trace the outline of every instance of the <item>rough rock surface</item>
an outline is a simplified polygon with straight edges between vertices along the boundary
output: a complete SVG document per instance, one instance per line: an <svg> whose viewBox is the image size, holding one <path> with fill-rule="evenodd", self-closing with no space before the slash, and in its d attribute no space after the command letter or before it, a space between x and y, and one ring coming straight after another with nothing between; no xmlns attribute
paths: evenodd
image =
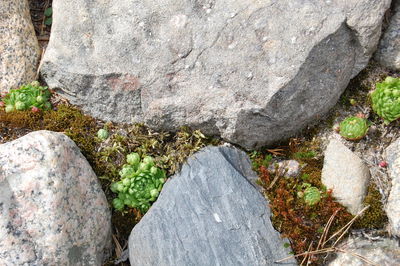
<svg viewBox="0 0 400 266"><path fill-rule="evenodd" d="M103 1L99 4L86 0L63 1L54 0L52 34L41 71L42 75L51 88L59 88L62 94L91 114L102 119L127 122L141 121L156 129L175 130L183 125L201 129L204 133L221 135L224 139L252 149L279 140L292 134L319 117L334 105L352 77L365 66L378 42L383 14L389 6L391 0L336 0L332 1L294 0L241 1L233 0L187 0Z"/></svg>
<svg viewBox="0 0 400 266"><path fill-rule="evenodd" d="M299 162L295 160L286 160L279 162L275 163L271 163L268 169L271 173L279 173L279 175L287 177L296 177L300 174L301 168Z"/></svg>
<svg viewBox="0 0 400 266"><path fill-rule="evenodd" d="M272 226L270 219L270 211L268 203L252 184L245 178L255 176L248 158L246 154L236 149L225 147L214 147L204 149L190 158L179 173L166 183L158 199L138 224L132 230L129 240L129 255L131 265L227 265L275 265L274 261L288 256L291 248L284 248L284 241ZM294 260L288 260L286 265L295 265Z"/></svg>
<svg viewBox="0 0 400 266"><path fill-rule="evenodd" d="M391 17L389 26L386 30L380 42L378 50L375 57L381 64L389 68L396 70L400 70L400 0L395 0L395 7L393 16Z"/></svg>
<svg viewBox="0 0 400 266"><path fill-rule="evenodd" d="M380 239L375 241L371 241L367 239L361 238L351 238L341 245L341 249L351 252L355 253L362 256L368 260L374 263L373 265L385 266L390 266L399 265L400 259L400 249L399 245L397 241L393 239ZM327 265L332 266L357 266L370 265L364 261L354 256L349 253L339 253L338 257Z"/></svg>
<svg viewBox="0 0 400 266"><path fill-rule="evenodd" d="M15 88L25 83L31 82L35 79L40 55L40 50L39 46L30 17L28 0L1 0L0 3L0 74L0 93L8 92L10 88Z"/></svg>
<svg viewBox="0 0 400 266"><path fill-rule="evenodd" d="M363 202L368 188L370 175L368 167L364 164L362 160L351 151L343 144L339 140L331 139L325 151L324 163L323 166L321 179L323 184L329 189L333 189L333 195L337 200L338 202L347 207L349 212L355 215L364 207Z"/></svg>
<svg viewBox="0 0 400 266"><path fill-rule="evenodd" d="M386 156L388 164L388 168L390 176L392 180L392 185L386 207L386 211L389 221L391 229L391 233L400 237L400 138L393 143L386 149Z"/></svg>
<svg viewBox="0 0 400 266"><path fill-rule="evenodd" d="M36 131L14 141L0 145L0 265L100 265L106 257L111 244L111 216L107 201L95 174L75 143L63 134L47 131Z"/></svg>

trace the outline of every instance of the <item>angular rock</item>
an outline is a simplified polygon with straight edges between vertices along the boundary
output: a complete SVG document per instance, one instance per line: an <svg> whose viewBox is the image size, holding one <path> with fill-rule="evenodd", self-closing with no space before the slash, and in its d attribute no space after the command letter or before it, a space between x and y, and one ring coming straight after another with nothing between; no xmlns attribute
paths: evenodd
<svg viewBox="0 0 400 266"><path fill-rule="evenodd" d="M388 266L399 265L400 259L399 245L397 241L393 239L389 239L385 238L374 241L358 237L359 238L351 238L340 246L341 249L348 251L347 253L338 253L338 257L328 264L330 266L353 266L370 265L356 256L349 254L351 253L360 255L364 258L375 264L372 265Z"/></svg>
<svg viewBox="0 0 400 266"><path fill-rule="evenodd" d="M382 19L390 6L392 0L333 0L338 6L343 6L346 13L347 20L346 23L355 33L356 38L362 48L356 51L355 61L356 60L353 72L353 76L357 75L367 64L370 58L376 49L381 35Z"/></svg>
<svg viewBox="0 0 400 266"><path fill-rule="evenodd" d="M75 143L63 134L47 131L36 131L14 141L0 145L0 265L100 265L107 256L111 243L111 216L107 201L95 174Z"/></svg>
<svg viewBox="0 0 400 266"><path fill-rule="evenodd" d="M390 24L383 35L383 37L380 42L378 50L375 56L378 62L387 67L394 70L400 70L400 0L394 0L394 6L393 15L390 20Z"/></svg>
<svg viewBox="0 0 400 266"><path fill-rule="evenodd" d="M347 207L349 212L355 215L363 208L363 201L365 197L369 183L370 175L368 167L363 162L363 161L338 140L334 139L331 139L326 149L321 179L323 184L329 189L333 189L333 195L339 203Z"/></svg>
<svg viewBox="0 0 400 266"><path fill-rule="evenodd" d="M288 256L291 248L284 248L284 241L272 226L270 219L271 213L266 200L246 178L252 179L256 175L252 172L250 162L246 154L236 149L225 147L213 147L204 149L189 159L180 172L165 184L158 199L137 225L133 229L129 238L129 255L131 265L267 265L275 265L274 261ZM295 260L288 260L286 265L295 265Z"/></svg>
<svg viewBox="0 0 400 266"><path fill-rule="evenodd" d="M183 0L107 1L95 4L87 0L62 1L53 0L54 13L51 38L41 70L42 75L51 88L56 88L73 103L82 106L85 111L101 119L125 122L143 122L156 129L175 130L184 125L199 129L205 133L221 135L224 139L247 148L254 148L280 140L291 135L326 112L334 105L352 77L365 66L378 41L383 13L389 6L391 0L352 0L320 1L302 0L238 1L234 0L190 1ZM80 18L79 23L75 19L77 12Z"/></svg>
<svg viewBox="0 0 400 266"><path fill-rule="evenodd" d="M0 35L2 36L0 39L0 93L4 93L25 83L31 82L36 78L37 68L40 57L40 49L31 20L29 8L28 0L0 0Z"/></svg>
<svg viewBox="0 0 400 266"><path fill-rule="evenodd" d="M400 237L400 139L398 139L387 148L385 152L388 164L388 171L390 176L392 180L392 184L386 207L386 211L391 229L391 233Z"/></svg>

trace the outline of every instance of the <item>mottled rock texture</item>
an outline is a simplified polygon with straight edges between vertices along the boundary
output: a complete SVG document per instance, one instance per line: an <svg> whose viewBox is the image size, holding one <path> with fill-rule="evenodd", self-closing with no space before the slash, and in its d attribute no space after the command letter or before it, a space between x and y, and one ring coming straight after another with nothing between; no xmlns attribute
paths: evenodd
<svg viewBox="0 0 400 266"><path fill-rule="evenodd" d="M251 148L273 143L291 135L326 112L334 105L352 77L363 68L374 51L379 40L382 16L390 4L390 0L336 0L332 1L290 0L243 1L235 0L166 0L122 1L54 0L52 34L41 71L44 78L52 88L61 88L60 93L89 113L102 119L127 122L136 121L144 122L155 129L175 130L184 125L200 129L205 133L220 135L226 140Z"/></svg>
<svg viewBox="0 0 400 266"><path fill-rule="evenodd" d="M386 149L386 156L388 164L388 168L390 176L392 180L392 184L388 200L386 207L387 216L388 216L391 229L391 233L400 237L400 138L393 143Z"/></svg>
<svg viewBox="0 0 400 266"><path fill-rule="evenodd" d="M375 57L381 64L391 69L396 70L400 70L400 0L394 0L394 9L392 10L393 14L391 18L390 17L390 22L388 27L384 33L379 45L379 47Z"/></svg>
<svg viewBox="0 0 400 266"><path fill-rule="evenodd" d="M131 265L172 265L176 266L199 265L275 265L274 261L288 256L291 248L284 248L284 241L271 225L269 204L265 199L249 181L257 175L252 171L249 159L245 153L233 148L223 147L213 147L204 149L190 158L179 173L166 183L158 199L138 224L132 230L129 240L129 255ZM296 265L293 260L288 260L285 265Z"/></svg>
<svg viewBox="0 0 400 266"><path fill-rule="evenodd" d="M283 161L277 162L273 162L269 165L268 170L269 170L271 174L279 174L280 176L291 177L296 177L300 174L301 168L299 162L295 160L285 160Z"/></svg>
<svg viewBox="0 0 400 266"><path fill-rule="evenodd" d="M100 265L107 256L111 243L111 216L107 201L96 176L90 166L73 141L63 134L47 131L36 131L14 141L0 145L0 265Z"/></svg>
<svg viewBox="0 0 400 266"><path fill-rule="evenodd" d="M0 94L9 91L9 89L18 87L24 83L32 82L36 76L38 63L40 58L40 50L39 46L30 17L28 0L1 0L0 3Z"/></svg>
<svg viewBox="0 0 400 266"><path fill-rule="evenodd" d="M349 252L346 253L338 253L338 257L327 265L332 266L362 266L371 265L357 257L351 254L352 252L359 255L373 263L372 265L389 266L399 265L400 259L400 248L397 240L391 239L380 239L373 241L366 239L358 237L359 238L350 238L340 246L340 248Z"/></svg>
<svg viewBox="0 0 400 266"><path fill-rule="evenodd" d="M363 201L365 197L369 183L370 175L368 167L364 164L362 160L357 156L342 143L339 140L331 139L325 151L324 163L323 166L321 180L326 187L333 190L333 195L337 200L338 202L347 207L349 212L355 215L363 208Z"/></svg>

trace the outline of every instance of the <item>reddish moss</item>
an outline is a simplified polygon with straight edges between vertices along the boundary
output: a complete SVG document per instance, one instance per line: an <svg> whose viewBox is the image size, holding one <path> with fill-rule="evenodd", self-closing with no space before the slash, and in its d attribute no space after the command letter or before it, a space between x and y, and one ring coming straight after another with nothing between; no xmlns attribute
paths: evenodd
<svg viewBox="0 0 400 266"><path fill-rule="evenodd" d="M265 166L261 164L265 155L252 156L253 161L257 167L260 179L259 183L264 187L266 196L269 200L272 213L271 219L274 226L283 236L289 238L293 250L296 255L307 251L311 243L316 247L322 235L325 226L332 215L337 212L328 234L332 234L349 222L353 217L345 208L334 200L331 191L326 191L321 181L321 171L323 163L323 159L319 156L320 152L318 143L314 141L308 141L296 139L292 139L288 145L279 147L286 158L296 158L303 167L301 176L297 178L289 178L279 177L271 187L276 176L270 173ZM304 184L306 183L321 190L322 195L321 199L317 204L310 206L305 203L304 199L299 196L298 192L304 192ZM313 262L314 265L321 265L323 258L316 256ZM304 258L298 257L299 263Z"/></svg>

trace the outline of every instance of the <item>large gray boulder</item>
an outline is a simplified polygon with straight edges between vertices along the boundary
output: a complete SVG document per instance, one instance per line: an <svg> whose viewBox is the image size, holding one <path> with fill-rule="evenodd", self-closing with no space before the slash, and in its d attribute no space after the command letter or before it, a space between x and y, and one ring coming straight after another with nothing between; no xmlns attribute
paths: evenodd
<svg viewBox="0 0 400 266"><path fill-rule="evenodd" d="M14 141L0 145L0 265L100 265L110 252L111 244L111 215L106 198L95 174L75 143L64 134L47 131L36 131Z"/></svg>
<svg viewBox="0 0 400 266"><path fill-rule="evenodd" d="M386 212L388 217L391 230L391 233L399 237L400 237L400 138L394 142L387 148L385 152L388 164L388 170L390 177L392 181L392 184L386 207Z"/></svg>
<svg viewBox="0 0 400 266"><path fill-rule="evenodd" d="M158 199L137 225L133 229L129 238L129 256L131 265L169 265L178 266L201 265L275 265L274 261L289 256L290 248L283 247L285 242L272 226L270 219L270 211L268 203L252 184L251 180L256 177L246 154L236 149L225 147L213 147L202 150L189 159L180 172L165 184ZM285 265L295 265L295 260L287 260Z"/></svg>
<svg viewBox="0 0 400 266"><path fill-rule="evenodd" d="M335 0L331 1L301 0L240 1L236 0L190 1L185 0L103 1L74 0L70 1L54 0L52 33L41 70L42 75L51 88L56 88L74 104L81 105L86 112L103 119L124 122L144 122L155 129L174 130L184 125L200 129L205 133L221 135L224 139L247 148L254 148L280 140L291 135L326 112L334 105L352 77L364 67L374 51L379 40L382 17L391 0Z"/></svg>
<svg viewBox="0 0 400 266"><path fill-rule="evenodd" d="M9 91L9 89L18 87L24 83L32 82L36 77L38 64L40 57L40 49L31 20L29 8L28 0L1 0L0 3L0 85L0 94Z"/></svg>
<svg viewBox="0 0 400 266"><path fill-rule="evenodd" d="M394 0L394 4L393 15L390 19L390 22L388 27L383 35L379 45L379 48L375 56L376 59L383 65L391 69L396 70L400 70L400 0Z"/></svg>

